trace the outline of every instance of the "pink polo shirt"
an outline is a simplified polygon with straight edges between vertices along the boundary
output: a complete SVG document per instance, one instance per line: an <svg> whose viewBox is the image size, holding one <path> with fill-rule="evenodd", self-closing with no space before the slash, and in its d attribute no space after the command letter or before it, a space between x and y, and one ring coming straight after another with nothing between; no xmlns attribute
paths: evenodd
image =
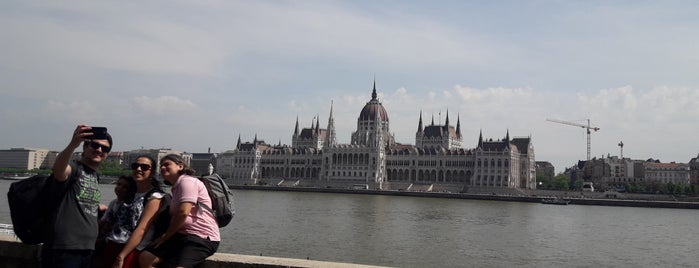
<svg viewBox="0 0 699 268"><path fill-rule="evenodd" d="M205 239L208 237L211 241L220 241L220 235L219 228L214 215L207 210L196 204L199 202L211 207L212 203L205 186L199 179L188 175L181 175L173 186L171 191L173 196L170 208L170 213L174 214L178 211L180 203L185 202L195 203L186 219L184 226L177 232L185 234L191 234L199 236Z"/></svg>

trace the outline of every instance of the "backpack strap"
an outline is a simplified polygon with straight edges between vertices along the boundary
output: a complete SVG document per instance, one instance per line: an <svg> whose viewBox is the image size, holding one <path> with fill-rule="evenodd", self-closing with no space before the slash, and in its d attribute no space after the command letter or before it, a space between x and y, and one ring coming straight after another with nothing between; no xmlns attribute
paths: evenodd
<svg viewBox="0 0 699 268"><path fill-rule="evenodd" d="M212 203L213 203L213 199L209 190L210 186L208 184L209 182L204 178L198 177L194 177L204 184L207 194L209 194L209 198L210 198ZM212 208L201 202L200 203L197 199L196 205L201 207L208 211L215 217L216 217L216 215Z"/></svg>

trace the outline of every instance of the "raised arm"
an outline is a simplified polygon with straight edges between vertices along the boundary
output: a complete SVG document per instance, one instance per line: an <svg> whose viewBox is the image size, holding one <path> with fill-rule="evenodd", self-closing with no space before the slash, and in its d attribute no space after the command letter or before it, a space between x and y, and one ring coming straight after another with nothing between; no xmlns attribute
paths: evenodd
<svg viewBox="0 0 699 268"><path fill-rule="evenodd" d="M75 150L85 138L92 134L90 131L91 127L84 125L78 125L73 133L72 137L70 142L64 150L59 153L54 164L52 169L54 178L58 181L65 181L68 177L71 172L70 161Z"/></svg>

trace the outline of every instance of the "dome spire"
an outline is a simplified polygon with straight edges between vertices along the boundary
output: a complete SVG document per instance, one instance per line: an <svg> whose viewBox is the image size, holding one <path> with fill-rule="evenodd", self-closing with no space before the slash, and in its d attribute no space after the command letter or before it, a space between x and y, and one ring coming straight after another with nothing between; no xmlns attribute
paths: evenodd
<svg viewBox="0 0 699 268"><path fill-rule="evenodd" d="M376 82L374 77L373 87L372 96L372 100L376 100L377 99L376 86Z"/></svg>

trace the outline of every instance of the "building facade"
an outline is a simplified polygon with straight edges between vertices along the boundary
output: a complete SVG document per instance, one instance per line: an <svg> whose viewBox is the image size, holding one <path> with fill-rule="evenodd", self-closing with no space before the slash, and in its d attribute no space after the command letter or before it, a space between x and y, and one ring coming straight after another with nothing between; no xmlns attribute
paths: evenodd
<svg viewBox="0 0 699 268"><path fill-rule="evenodd" d="M53 152L47 149L23 148L12 148L8 150L0 150L0 167L5 168L11 168L31 170L38 169L48 169L52 167L58 152Z"/></svg>
<svg viewBox="0 0 699 268"><path fill-rule="evenodd" d="M450 125L448 112L443 126L435 124L433 119L429 125L423 125L422 111L419 116L415 145L397 143L391 133L388 113L377 97L375 82L371 97L361 110L357 119L356 131L351 134L351 142L347 144L337 143L332 103L326 129L320 128L320 118L314 120L310 128L299 128L298 117L292 136L292 145L269 145L255 136L253 142L242 142L240 135L235 149L220 153L217 158L216 171L232 184L260 184L333 187L350 187L363 184L372 189L403 189L417 185L429 185L429 188L447 186L452 190L460 190L466 187L490 187L536 189L536 167L534 149L530 137L511 138L508 130L503 139L483 139L482 131L476 148L462 148L461 122L458 116L455 127Z"/></svg>
<svg viewBox="0 0 699 268"><path fill-rule="evenodd" d="M644 164L645 170L645 179L648 181L656 181L662 183L669 183L677 185L690 185L690 168L688 164L682 163L667 163L647 162Z"/></svg>

